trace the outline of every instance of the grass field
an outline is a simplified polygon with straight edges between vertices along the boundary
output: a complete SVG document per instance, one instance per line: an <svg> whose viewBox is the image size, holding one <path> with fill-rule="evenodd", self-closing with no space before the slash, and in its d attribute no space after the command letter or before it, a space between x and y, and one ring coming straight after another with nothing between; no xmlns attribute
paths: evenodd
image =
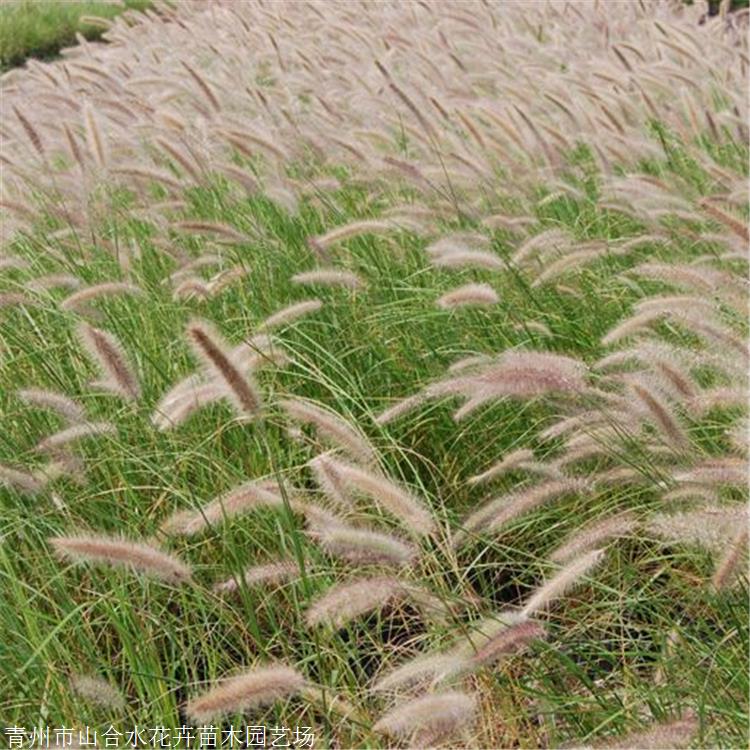
<svg viewBox="0 0 750 750"><path fill-rule="evenodd" d="M128 8L142 10L150 6L148 0L126 0L121 3L92 0L77 1L73 0L10 0L0 5L0 71L20 64L30 58L48 58L58 54L60 50L76 43L76 33L87 39L100 38L103 28L102 23L87 20L93 18L108 21Z"/></svg>
<svg viewBox="0 0 750 750"><path fill-rule="evenodd" d="M10 727L114 728L124 734L138 726L147 747L156 728L204 727L264 725L271 731L310 727L316 748L745 747L748 739L747 442L747 214L746 39L720 17L698 26L699 8L575 3L564 14L542 5L388 6L287 7L283 16L251 4L164 9L161 19L113 26L108 47L69 57L67 79L56 62L3 80L4 240L0 294L0 408L5 416L0 451L0 657L0 720Z"/></svg>

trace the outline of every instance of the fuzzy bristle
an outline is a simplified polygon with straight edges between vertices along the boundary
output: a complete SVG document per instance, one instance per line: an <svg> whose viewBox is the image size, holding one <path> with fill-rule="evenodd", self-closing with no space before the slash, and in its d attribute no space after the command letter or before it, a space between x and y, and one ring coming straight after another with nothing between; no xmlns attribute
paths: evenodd
<svg viewBox="0 0 750 750"><path fill-rule="evenodd" d="M267 318L258 326L258 331L266 331L288 325L300 318L317 311L323 307L323 302L315 298L290 305L278 311Z"/></svg>
<svg viewBox="0 0 750 750"><path fill-rule="evenodd" d="M91 675L76 675L70 677L69 684L72 691L91 703L115 711L121 710L125 705L125 701L121 693L105 680L99 677Z"/></svg>
<svg viewBox="0 0 750 750"><path fill-rule="evenodd" d="M384 476L336 459L330 459L330 464L339 476L344 484L352 489L365 494L384 507L393 515L398 518L412 531L418 535L427 535L435 530L436 524L429 510L419 498Z"/></svg>
<svg viewBox="0 0 750 750"><path fill-rule="evenodd" d="M395 737L407 739L416 734L421 736L423 742L428 737L433 740L441 738L454 732L472 720L477 709L476 699L464 692L452 691L423 696L404 703L383 715L372 728L377 732L384 733Z"/></svg>
<svg viewBox="0 0 750 750"><path fill-rule="evenodd" d="M80 563L90 562L130 568L135 571L173 583L183 583L191 578L190 568L179 559L151 545L123 538L89 534L80 535L52 537L49 541L63 559Z"/></svg>
<svg viewBox="0 0 750 750"><path fill-rule="evenodd" d="M304 677L295 669L282 665L274 665L253 670L224 680L205 693L189 701L186 708L187 715L195 722L206 722L232 714L245 713L252 710L292 696L300 691L305 683Z"/></svg>
<svg viewBox="0 0 750 750"><path fill-rule="evenodd" d="M499 298L496 292L487 284L468 284L457 288L452 291L441 296L437 301L439 307L447 309L475 305L475 306L492 305L499 302Z"/></svg>
<svg viewBox="0 0 750 750"><path fill-rule="evenodd" d="M584 554L570 562L555 575L535 591L527 600L523 607L522 612L525 616L544 609L553 601L563 596L597 565L602 561L605 551L601 549L597 549Z"/></svg>
<svg viewBox="0 0 750 750"><path fill-rule="evenodd" d="M337 585L316 600L307 610L306 621L309 626L316 626L320 624L327 624L338 630L352 620L371 611L378 610L407 595L403 585L397 578L382 576L362 579Z"/></svg>
<svg viewBox="0 0 750 750"><path fill-rule="evenodd" d="M238 409L249 416L257 416L262 408L262 400L256 386L250 381L249 377L241 372L233 362L229 349L218 333L209 325L204 322L195 320L188 325L187 334L196 354L206 365L209 370L217 380L223 381L227 388L227 393L231 395Z"/></svg>
<svg viewBox="0 0 750 750"><path fill-rule="evenodd" d="M130 400L138 400L141 391L140 383L131 366L120 343L112 334L84 323L80 325L77 333L92 357L106 375L106 380L101 382L102 387Z"/></svg>
<svg viewBox="0 0 750 750"><path fill-rule="evenodd" d="M315 426L316 430L356 459L367 465L376 463L377 456L375 451L361 431L338 415L312 402L294 398L280 400L282 407L291 418L300 422L309 423Z"/></svg>

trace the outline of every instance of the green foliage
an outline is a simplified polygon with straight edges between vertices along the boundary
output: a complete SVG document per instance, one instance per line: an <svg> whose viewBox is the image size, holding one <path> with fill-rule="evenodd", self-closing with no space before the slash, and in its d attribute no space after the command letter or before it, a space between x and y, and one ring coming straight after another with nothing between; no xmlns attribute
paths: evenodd
<svg viewBox="0 0 750 750"><path fill-rule="evenodd" d="M239 342L272 312L311 293L289 283L290 272L315 265L304 239L330 225L362 217L364 197L357 187L345 187L330 197L346 216L306 204L292 217L264 198L237 199L221 186L191 190L191 218L227 222L236 228L263 226L265 240L231 247L233 261L248 268L249 276L210 301L174 301L162 283L170 262L152 248L147 225L113 211L108 239L134 240L143 251L131 274L147 294L100 301L101 325L116 334L138 362L144 381L143 405L131 405L90 391L91 368L72 343L74 317L59 312L55 303L5 313L0 379L5 427L0 445L0 461L34 462L34 442L59 426L51 415L23 407L12 393L30 385L59 389L82 400L96 419L113 419L120 429L116 437L90 440L82 447L90 471L85 487L63 479L56 489L67 504L61 511L47 497L31 500L4 489L0 525L14 545L0 544L0 640L6 680L0 698L7 721L29 721L44 694L47 721L179 726L186 689L256 659L290 658L333 691L354 701L379 664L392 668L410 651L398 632L414 632L404 615L374 616L339 633L319 636L303 628L300 612L339 575L285 514L267 511L218 526L194 540L176 540L170 547L196 566L198 584L177 591L112 569L68 569L49 555L46 537L81 527L160 538L159 524L175 508L194 508L244 480L280 471L295 484L305 484L304 465L311 453L288 439L274 397L290 394L311 398L358 422L382 452L390 472L423 492L440 518L453 521L482 500L464 481L508 451L528 443L556 417L548 403L501 403L456 426L448 404L431 405L381 430L371 418L393 399L415 393L460 356L524 346L568 353L592 363L603 354L599 339L641 299L640 289L617 274L642 260L684 261L698 253L691 240L676 232L669 243L648 244L624 258L602 258L579 275L578 298L546 285L532 289L519 273L447 272L425 266L423 240L405 233L397 241L360 237L337 249L337 263L367 280L366 291L320 290L325 308L287 328L280 337L295 363L286 370L266 373L261 382L272 410L263 427L235 422L225 407L206 408L173 432L157 433L149 423L150 410L163 392L193 368L182 331L192 314L218 322L230 342ZM617 545L602 573L563 612L549 617L550 638L520 665L479 678L507 712L502 736L539 744L638 727L638 707L648 704L654 716L668 718L673 706L692 705L709 720L700 739L705 746L734 747L743 743L747 705L747 624L745 600L734 592L712 595L695 583L710 576L711 562L705 554L643 538ZM467 581L477 594L500 608L528 592L547 569L543 560L565 534L616 506L638 511L654 505L658 495L649 487L633 492L622 487L560 502L516 523L498 541L487 541L479 555L448 561L436 553L422 564L421 577L449 600L461 596ZM562 197L540 206L534 231L563 226L581 240L614 239L642 231L630 218L598 208L593 200ZM300 546L309 575L266 594L245 586L223 601L209 586L269 557L293 553ZM337 720L297 703L268 712L266 725L315 725L321 746L380 747L379 740L352 721L343 730ZM71 667L107 676L133 698L128 709L108 713L86 703L65 689ZM434 300L458 282L492 281L502 301L489 309L437 310ZM94 248L87 264L74 270L88 285L113 279L119 273L112 256ZM26 239L15 249L32 263L32 276L48 272L55 266ZM697 185L704 177L695 163L672 159L653 167L662 175L689 173ZM534 704L544 726L527 723L508 695L523 706ZM508 234L498 231L493 238L494 250L505 257L512 247ZM547 325L550 337L525 327L529 320ZM190 238L193 252L209 248L205 239ZM512 475L493 488L499 493L514 486ZM663 665L663 680L651 679L656 664ZM590 173L585 187L594 193L596 176ZM383 203L399 201L396 186ZM706 451L718 450L708 435ZM587 161L582 151L570 163ZM436 645L442 629L432 626Z"/></svg>
<svg viewBox="0 0 750 750"><path fill-rule="evenodd" d="M77 31L89 40L101 38L103 28L80 22L82 15L111 19L128 9L143 10L150 6L150 0L127 0L122 4L92 0L11 0L0 5L0 70L20 65L30 58L49 58L55 56L65 47L75 44Z"/></svg>
<svg viewBox="0 0 750 750"><path fill-rule="evenodd" d="M750 0L730 0L729 9L730 11L734 11L746 8L750 5ZM721 4L721 0L709 0L709 14L713 15L718 13Z"/></svg>

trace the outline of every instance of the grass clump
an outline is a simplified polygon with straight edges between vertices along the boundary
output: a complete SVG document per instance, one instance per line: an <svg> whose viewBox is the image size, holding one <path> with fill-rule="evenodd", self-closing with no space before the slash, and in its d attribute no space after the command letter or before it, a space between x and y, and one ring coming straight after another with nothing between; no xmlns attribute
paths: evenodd
<svg viewBox="0 0 750 750"><path fill-rule="evenodd" d="M747 461L747 192L746 41L720 18L700 23L701 10L640 3L501 4L477 2L446 10L426 4L330 6L287 5L283 18L256 4L186 5L129 23L115 20L109 44L15 74L0 100L4 113L0 338L0 407L8 420L0 442L0 634L8 677L0 686L3 717L21 727L44 715L52 726L180 727L186 720L313 728L317 747L736 747L747 741ZM691 76L678 104L669 85ZM113 700L90 700L95 683Z"/></svg>

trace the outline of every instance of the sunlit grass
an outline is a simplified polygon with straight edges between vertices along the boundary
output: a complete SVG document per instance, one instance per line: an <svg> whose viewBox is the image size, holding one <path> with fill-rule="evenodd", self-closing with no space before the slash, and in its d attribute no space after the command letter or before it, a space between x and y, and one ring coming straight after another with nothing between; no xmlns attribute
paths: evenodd
<svg viewBox="0 0 750 750"><path fill-rule="evenodd" d="M429 735L386 737L383 720L425 689L456 691L465 724L449 741L457 749L601 746L682 719L696 747L743 747L747 738L747 587L741 543L746 411L746 184L748 151L737 86L745 74L737 30L718 19L700 21L695 8L654 18L648 5L590 3L598 22L579 25L576 5L470 4L443 12L423 5L326 6L327 16L302 3L274 6L188 4L133 25L118 21L110 44L70 52L65 60L7 76L1 212L7 224L0 260L0 721L19 726L180 727L219 680L278 662L305 677L306 691L242 715L215 718L216 725L310 726L318 748L432 747ZM445 680L388 695L374 684L417 657L437 654L458 667ZM520 653L493 653L485 635L513 617L533 632ZM624 523L559 564L560 549L592 523ZM20 390L45 389L76 400L72 417L41 407ZM334 547L333 532L371 534L370 558ZM40 449L59 429L99 427L61 452ZM453 307L444 296L467 284L483 285L485 305ZM245 570L275 563L290 574L248 585ZM319 268L356 284L297 283ZM309 462L330 450L328 489ZM512 467L486 482L472 480L514 454ZM99 697L74 689L94 676L107 682ZM411 409L387 422L382 411L411 396ZM311 300L299 318L280 324L278 312ZM163 399L183 386L185 419ZM416 45L391 27L409 16ZM700 528L676 528L701 505ZM375 601L357 577L379 577ZM695 78L676 100L667 85ZM718 561L737 548L723 579ZM634 42L609 43L617 30ZM171 557L156 571L159 549Z"/></svg>
<svg viewBox="0 0 750 750"><path fill-rule="evenodd" d="M19 65L29 58L49 58L57 54L63 48L76 43L76 33L80 33L87 39L98 39L103 31L102 27L80 20L84 16L110 19L129 9L142 10L150 6L150 0L126 0L121 4L96 0L10 0L0 4L0 71Z"/></svg>
<svg viewBox="0 0 750 750"><path fill-rule="evenodd" d="M249 477L277 473L299 483L308 453L287 438L273 400L287 393L310 398L357 422L381 451L391 472L425 493L439 519L454 523L482 497L463 482L550 424L554 410L542 404L501 403L456 426L446 404L431 404L383 429L370 420L393 400L428 384L461 356L524 346L571 353L591 363L602 354L599 338L628 312L640 293L618 273L645 258L686 259L696 252L676 239L669 247L648 244L628 258L600 262L584 273L577 298L546 287L531 289L519 275L425 269L419 237L406 234L395 240L357 238L336 252L338 264L367 281L364 290L317 289L325 307L279 334L294 364L260 378L270 409L264 427L236 423L225 406L207 408L170 433L155 433L149 422L150 407L173 382L193 368L182 332L191 315L216 321L230 342L238 342L276 309L310 294L289 283L290 271L314 265L302 241L331 219L309 207L293 218L256 200L235 200L221 190L192 192L195 217L266 227L266 243L229 247L227 257L247 268L248 275L208 301L175 302L160 281L166 269L138 222L113 223L110 231L133 238L143 250L131 278L147 293L97 302L102 327L114 333L139 364L144 392L141 404L130 405L89 390L90 365L72 348L74 316L57 312L52 297L39 306L5 312L2 388L6 425L3 452L9 460L33 460L32 445L57 425L54 418L19 405L13 390L32 384L58 389L81 400L95 417L116 421L118 436L92 440L84 446L89 480L82 488L64 480L54 491L66 502L62 510L45 497L29 501L6 491L1 524L14 545L1 547L5 605L0 616L5 653L7 715L27 721L46 682L49 716L95 723L104 716L66 691L65 673L74 666L108 676L138 701L112 718L127 723L179 722L185 688L255 658L279 658L291 653L332 690L356 702L374 672L383 641L391 643L379 669L398 664L413 614L372 617L337 634L313 638L298 622L303 610L338 575L284 513L265 511L213 528L198 538L169 545L195 565L196 585L176 590L114 571L73 572L49 556L45 538L74 527L160 538L159 524L173 509L197 507ZM605 572L549 623L550 637L517 667L482 677L480 683L503 705L507 691L516 705L532 701L547 723L535 729L509 706L504 728L485 728L492 742L543 742L542 736L584 735L617 725L628 727L626 705L635 700L653 705L656 714L699 694L703 711L715 718L704 741L730 747L742 732L746 674L741 668L746 624L740 594L708 596L693 584L711 570L708 558L646 539L632 539L610 555ZM514 524L502 537L460 557L460 578L450 572L454 564L438 556L425 567L426 582L447 597L461 597L467 580L475 593L500 608L528 592L545 569L545 557L565 535L609 506L642 510L657 499L648 487L625 496L617 489L565 500ZM240 574L245 566L293 551L296 543L304 550L307 577L264 593L241 586L237 595L223 599L211 591L210 583ZM537 229L564 225L582 240L628 235L635 227L584 202L562 199L540 209ZM436 297L459 281L491 281L502 301L491 308L444 311L435 306ZM316 725L328 743L335 733L362 748L376 741L354 723L345 731L329 716L330 724L295 702L278 715L288 723ZM111 259L95 251L86 267L70 267L90 284L112 278ZM8 274L8 283L49 270L47 259L21 240L17 249L31 262L31 271ZM498 231L491 247L501 257L510 251L509 237ZM667 675L660 683L647 677L662 662ZM531 320L547 325L550 336L523 326ZM356 195L343 188L337 199L357 205ZM666 660L670 641L685 644ZM431 643L438 644L441 627L432 627ZM513 487L512 475L493 488Z"/></svg>

